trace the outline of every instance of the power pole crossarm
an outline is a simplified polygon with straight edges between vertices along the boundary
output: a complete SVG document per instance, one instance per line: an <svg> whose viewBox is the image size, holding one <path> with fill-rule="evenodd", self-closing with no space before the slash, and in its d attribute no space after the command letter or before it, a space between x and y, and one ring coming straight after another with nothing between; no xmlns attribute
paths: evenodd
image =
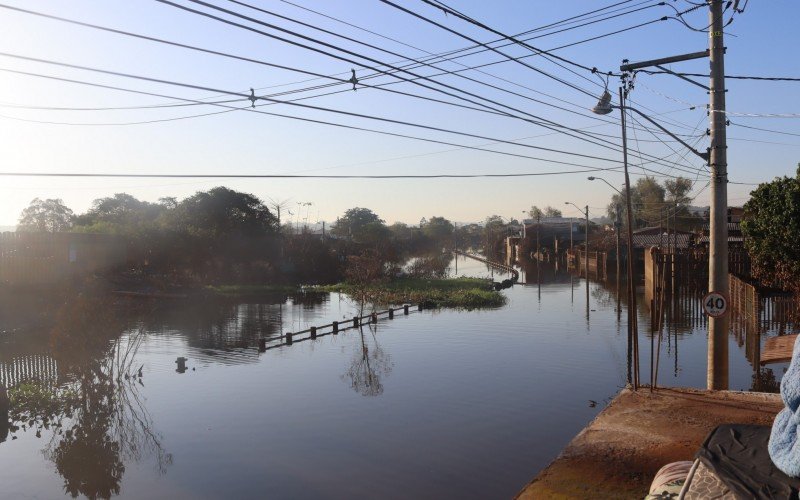
<svg viewBox="0 0 800 500"><path fill-rule="evenodd" d="M647 67L661 65L707 57L709 54L709 50L691 53L651 60L633 63L624 64L620 66L620 71L627 72Z"/></svg>

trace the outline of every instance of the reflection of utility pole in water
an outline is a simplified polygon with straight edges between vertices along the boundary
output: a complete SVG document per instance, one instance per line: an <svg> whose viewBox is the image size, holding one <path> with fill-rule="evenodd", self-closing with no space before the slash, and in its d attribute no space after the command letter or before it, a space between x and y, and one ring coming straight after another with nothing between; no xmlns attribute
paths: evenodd
<svg viewBox="0 0 800 500"><path fill-rule="evenodd" d="M589 290L589 282L588 271L585 279L586 281L586 315L587 325L588 327L589 319L590 306L589 301L590 297Z"/></svg>
<svg viewBox="0 0 800 500"><path fill-rule="evenodd" d="M620 261L621 258L620 253L620 249L621 235L620 233L622 225L621 218L621 205L616 203L615 208L615 222L616 244L616 273L617 295L619 298L619 285L621 268Z"/></svg>
<svg viewBox="0 0 800 500"><path fill-rule="evenodd" d="M571 302L571 304L575 305L574 304L574 275L570 274Z"/></svg>

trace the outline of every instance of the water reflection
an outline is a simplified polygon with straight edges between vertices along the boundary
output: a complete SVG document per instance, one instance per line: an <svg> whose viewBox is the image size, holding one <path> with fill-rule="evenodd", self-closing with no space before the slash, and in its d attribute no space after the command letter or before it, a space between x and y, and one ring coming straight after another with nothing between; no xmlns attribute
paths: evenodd
<svg viewBox="0 0 800 500"><path fill-rule="evenodd" d="M137 353L145 337L144 327L126 330L126 311L108 303L79 297L64 305L57 315L58 321L50 334L53 362L37 362L24 371L10 370L17 378L6 378L10 403L8 431L12 439L31 434L44 441L43 455L52 462L63 479L63 490L72 497L105 498L119 494L126 463L138 462L146 458L154 458L158 474L164 474L172 461L171 455L165 451L140 391L143 386L143 375L141 365L137 368ZM54 365L59 373L55 378L52 372Z"/></svg>
<svg viewBox="0 0 800 500"><path fill-rule="evenodd" d="M377 329L376 325L370 325L366 334L364 326L358 329L360 343L356 345L348 368L342 379L349 382L351 388L363 396L379 396L384 392L383 379L388 376L394 366L389 354L381 348L378 343L376 333Z"/></svg>
<svg viewBox="0 0 800 500"><path fill-rule="evenodd" d="M551 262L522 268L528 286L507 288L508 304L497 311L464 312L443 310L410 315L369 325L267 350L258 357L257 338L272 338L345 318L348 326L357 306L337 294L308 294L230 301L117 304L74 302L60 313L60 329L26 331L24 335L0 336L0 379L13 389L26 385L25 402L15 401L13 427L0 447L0 485L14 485L17 461L29 471L10 494L55 497L60 493L97 498L123 494L136 497L168 497L177 490L188 497L257 497L304 498L324 492L326 497L349 498L364 496L353 476L370 477L370 496L489 498L513 495L537 469L545 466L625 382L626 319L619 312L628 306L624 282L584 280ZM703 387L705 383L705 321L693 290L664 300L661 340L662 385ZM731 349L732 389L776 390L781 368L752 368L759 337L744 333L742 350ZM641 300L638 311L643 338L658 336L649 305ZM480 276L492 274L482 263L459 259L458 272ZM190 357L188 377L174 374L176 357ZM315 460L327 463L325 473L308 475L307 464ZM590 307L591 332L584 331L585 305ZM230 426L231 408L243 416ZM643 343L643 373L650 368Z"/></svg>

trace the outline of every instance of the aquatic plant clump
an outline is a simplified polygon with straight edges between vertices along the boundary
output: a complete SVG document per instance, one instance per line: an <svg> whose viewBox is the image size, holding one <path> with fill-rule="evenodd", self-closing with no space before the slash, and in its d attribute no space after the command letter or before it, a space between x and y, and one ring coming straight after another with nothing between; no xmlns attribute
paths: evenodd
<svg viewBox="0 0 800 500"><path fill-rule="evenodd" d="M506 297L500 292L493 290L491 281L477 278L431 279L400 278L374 287L369 291L369 302L378 305L398 305L406 303L423 304L427 307L460 308L464 309L495 308L503 306L506 302ZM327 291L350 292L350 284L339 284L320 288Z"/></svg>

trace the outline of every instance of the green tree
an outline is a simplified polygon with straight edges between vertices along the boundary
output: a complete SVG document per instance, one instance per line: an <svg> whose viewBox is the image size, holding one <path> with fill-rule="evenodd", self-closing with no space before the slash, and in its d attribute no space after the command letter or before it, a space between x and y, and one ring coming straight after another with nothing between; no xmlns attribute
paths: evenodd
<svg viewBox="0 0 800 500"><path fill-rule="evenodd" d="M544 216L547 217L562 217L562 211L558 209L551 206L547 206L544 211Z"/></svg>
<svg viewBox="0 0 800 500"><path fill-rule="evenodd" d="M664 183L666 191L666 202L671 211L675 215L675 220L679 227L685 229L690 229L701 222L701 218L696 218L691 215L688 208L692 201L689 195L693 187L693 183L690 178L680 177L673 179L667 179Z"/></svg>
<svg viewBox="0 0 800 500"><path fill-rule="evenodd" d="M453 223L444 217L432 216L422 227L422 233L436 245L450 245L452 241L452 237L454 229Z"/></svg>
<svg viewBox="0 0 800 500"><path fill-rule="evenodd" d="M532 219L536 219L545 216L545 213L538 207L534 205L533 205L529 211L528 213L529 215Z"/></svg>
<svg viewBox="0 0 800 500"><path fill-rule="evenodd" d="M764 283L773 286L785 286L796 291L800 291L800 220L800 163L795 178L785 177L777 178L771 182L760 184L751 194L750 200L744 205L745 216L742 222L742 230L745 237L745 246L752 259L753 275Z"/></svg>
<svg viewBox="0 0 800 500"><path fill-rule="evenodd" d="M356 242L373 242L375 237L380 235L381 232L380 227L385 228L384 221L376 214L371 209L356 207L347 210L342 217L340 217L331 229L331 233L335 236L345 239L350 239Z"/></svg>
<svg viewBox="0 0 800 500"><path fill-rule="evenodd" d="M217 187L208 191L200 192L183 200L177 205L172 221L180 230L225 244L222 238L231 237L257 238L275 233L278 229L278 220L261 200L254 195L240 192L224 187Z"/></svg>
<svg viewBox="0 0 800 500"><path fill-rule="evenodd" d="M662 215L662 211L666 205L665 200L666 191L665 187L660 185L654 178L646 177L638 179L635 185L631 186L631 200L633 221L635 227L658 225ZM616 207L618 203L624 211L626 208L626 197L624 191L621 193L615 193L612 197L611 202L607 206L607 215L612 221L615 217Z"/></svg>
<svg viewBox="0 0 800 500"><path fill-rule="evenodd" d="M146 226L153 224L166 208L162 205L142 201L126 193L118 193L113 196L94 200L91 208L84 214L77 217L76 224L81 230L89 232L104 232L122 234L131 236L139 234Z"/></svg>
<svg viewBox="0 0 800 500"><path fill-rule="evenodd" d="M49 199L43 200L36 198L31 201L29 206L23 210L19 218L18 231L35 232L60 232L69 230L72 226L74 219L73 211L65 205L61 199Z"/></svg>

